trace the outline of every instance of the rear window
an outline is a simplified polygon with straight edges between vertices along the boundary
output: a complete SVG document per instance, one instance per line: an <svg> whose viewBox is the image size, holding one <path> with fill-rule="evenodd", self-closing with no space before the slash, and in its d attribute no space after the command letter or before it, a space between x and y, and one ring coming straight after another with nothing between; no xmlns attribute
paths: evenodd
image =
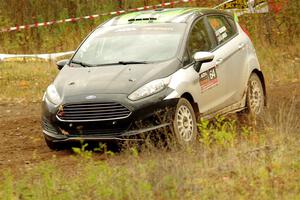
<svg viewBox="0 0 300 200"><path fill-rule="evenodd" d="M219 44L221 44L225 42L231 38L236 32L236 28L233 20L229 23L225 17L221 16L209 16L208 19L209 23L211 26L213 30L218 43Z"/></svg>

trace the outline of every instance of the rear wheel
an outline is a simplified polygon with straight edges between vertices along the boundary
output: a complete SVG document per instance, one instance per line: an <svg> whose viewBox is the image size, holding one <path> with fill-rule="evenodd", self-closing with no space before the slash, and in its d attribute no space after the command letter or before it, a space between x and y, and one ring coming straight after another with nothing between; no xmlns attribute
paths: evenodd
<svg viewBox="0 0 300 200"><path fill-rule="evenodd" d="M178 103L175 112L173 123L173 128L175 136L179 144L189 144L195 141L196 140L197 132L196 118L195 115L193 108L189 101L183 98L181 98Z"/></svg>
<svg viewBox="0 0 300 200"><path fill-rule="evenodd" d="M263 88L261 81L257 75L258 74L253 73L250 77L248 83L247 93L246 102L247 110L250 115L258 116L262 114L264 108L264 104L265 98Z"/></svg>

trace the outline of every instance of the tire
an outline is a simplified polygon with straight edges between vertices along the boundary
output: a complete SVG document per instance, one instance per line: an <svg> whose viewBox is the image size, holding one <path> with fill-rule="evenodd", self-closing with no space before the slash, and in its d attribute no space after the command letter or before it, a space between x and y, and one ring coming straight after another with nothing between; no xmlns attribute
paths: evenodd
<svg viewBox="0 0 300 200"><path fill-rule="evenodd" d="M52 150L60 150L61 148L61 144L60 143L56 143L50 140L45 137L45 141L48 147Z"/></svg>
<svg viewBox="0 0 300 200"><path fill-rule="evenodd" d="M179 144L184 145L190 144L196 141L197 135L197 127L195 114L192 106L189 101L183 98L181 98L178 103L174 114L173 125L173 131L175 135L176 139Z"/></svg>
<svg viewBox="0 0 300 200"><path fill-rule="evenodd" d="M258 74L253 73L250 77L248 83L246 101L246 110L248 114L255 116L259 116L263 113L264 109L265 101L265 97L263 87L260 78L256 75Z"/></svg>

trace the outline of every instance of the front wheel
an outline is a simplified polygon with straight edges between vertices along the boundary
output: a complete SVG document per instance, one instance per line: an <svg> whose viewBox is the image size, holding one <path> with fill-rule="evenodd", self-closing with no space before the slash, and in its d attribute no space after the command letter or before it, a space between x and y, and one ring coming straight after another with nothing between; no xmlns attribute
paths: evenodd
<svg viewBox="0 0 300 200"><path fill-rule="evenodd" d="M193 108L189 101L183 98L181 98L178 103L176 108L174 117L173 122L173 128L175 136L179 144L189 144L195 141L196 140L197 132L196 118L195 115Z"/></svg>

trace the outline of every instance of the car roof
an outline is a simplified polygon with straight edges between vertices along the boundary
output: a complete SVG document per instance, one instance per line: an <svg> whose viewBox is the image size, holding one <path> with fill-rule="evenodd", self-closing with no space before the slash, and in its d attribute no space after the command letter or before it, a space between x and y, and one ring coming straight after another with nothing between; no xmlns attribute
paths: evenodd
<svg viewBox="0 0 300 200"><path fill-rule="evenodd" d="M162 8L153 10L149 10L133 12L114 17L106 23L103 25L106 26L121 25L139 23L186 23L191 17L195 15L218 14L223 14L231 15L228 12L215 9L207 8L202 8L186 7L184 8Z"/></svg>

